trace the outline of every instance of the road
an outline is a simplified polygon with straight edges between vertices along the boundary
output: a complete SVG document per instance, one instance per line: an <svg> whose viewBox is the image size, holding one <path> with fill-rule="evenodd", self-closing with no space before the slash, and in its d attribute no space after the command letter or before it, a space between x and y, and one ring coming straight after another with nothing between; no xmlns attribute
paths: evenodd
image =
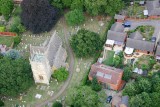
<svg viewBox="0 0 160 107"><path fill-rule="evenodd" d="M40 103L35 104L35 107L43 107L49 103L49 102L53 102L55 100L63 94L67 88L71 80L73 74L74 68L74 55L69 43L68 36L69 35L67 31L65 25L63 30L64 30L65 37L64 35L65 38L66 46L69 58L69 73L70 71L69 76L67 80L59 91L58 93L54 93L56 94L46 100Z"/></svg>

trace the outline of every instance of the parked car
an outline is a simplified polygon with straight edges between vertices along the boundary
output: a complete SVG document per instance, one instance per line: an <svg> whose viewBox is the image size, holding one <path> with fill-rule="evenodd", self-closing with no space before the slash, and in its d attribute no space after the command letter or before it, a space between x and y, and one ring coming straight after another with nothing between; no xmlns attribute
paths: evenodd
<svg viewBox="0 0 160 107"><path fill-rule="evenodd" d="M108 96L106 100L107 103L110 103L112 99L112 96Z"/></svg>

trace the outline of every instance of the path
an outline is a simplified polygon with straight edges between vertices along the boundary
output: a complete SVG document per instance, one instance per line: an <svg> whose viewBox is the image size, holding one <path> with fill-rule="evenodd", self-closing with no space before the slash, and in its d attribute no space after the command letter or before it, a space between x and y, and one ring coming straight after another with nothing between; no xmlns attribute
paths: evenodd
<svg viewBox="0 0 160 107"><path fill-rule="evenodd" d="M68 33L65 26L63 28L65 36L63 37L65 37L66 47L68 52L69 58L69 66L70 64L69 71L70 71L69 76L67 80L59 91L59 92L55 94L57 95L54 95L43 102L39 103L36 104L35 107L43 107L49 103L49 102L53 102L53 100L55 100L62 95L67 88L71 80L73 74L74 68L74 55L69 43L68 40L69 39L67 33L68 35Z"/></svg>

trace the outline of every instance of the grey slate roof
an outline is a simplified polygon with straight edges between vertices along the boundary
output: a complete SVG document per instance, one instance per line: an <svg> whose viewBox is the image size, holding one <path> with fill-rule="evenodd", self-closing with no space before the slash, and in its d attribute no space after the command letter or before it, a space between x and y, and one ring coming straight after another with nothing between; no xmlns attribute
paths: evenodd
<svg viewBox="0 0 160 107"><path fill-rule="evenodd" d="M125 19L125 16L121 15L115 14L114 19L118 19L123 20Z"/></svg>
<svg viewBox="0 0 160 107"><path fill-rule="evenodd" d="M160 4L159 0L156 0L152 1L147 1L146 6L148 11L148 15L151 16L156 15L160 15Z"/></svg>
<svg viewBox="0 0 160 107"><path fill-rule="evenodd" d="M127 38L126 48L127 47L128 47L140 50L153 52L154 48L154 43L152 42L141 40L137 40L129 38Z"/></svg>
<svg viewBox="0 0 160 107"><path fill-rule="evenodd" d="M33 56L38 55L44 55L44 57L48 59L50 66L52 67L53 65L58 68L59 67L63 65L64 65L67 55L67 54L66 50L62 47L62 41L60 37L56 34L56 32L54 32L54 33L51 37L50 40L47 45L43 46L30 46L30 50L31 60Z"/></svg>
<svg viewBox="0 0 160 107"><path fill-rule="evenodd" d="M133 33L131 33L131 36L130 34L129 38L138 40L142 40L143 38L144 37L140 34L141 33L137 31Z"/></svg>
<svg viewBox="0 0 160 107"><path fill-rule="evenodd" d="M127 35L127 34L122 32L121 34L121 32L117 32L109 30L107 35L107 39L113 40L121 42L124 42Z"/></svg>
<svg viewBox="0 0 160 107"><path fill-rule="evenodd" d="M124 26L122 24L124 23L117 22L112 25L110 30L118 32L124 32Z"/></svg>
<svg viewBox="0 0 160 107"><path fill-rule="evenodd" d="M157 46L156 55L160 55L160 45Z"/></svg>

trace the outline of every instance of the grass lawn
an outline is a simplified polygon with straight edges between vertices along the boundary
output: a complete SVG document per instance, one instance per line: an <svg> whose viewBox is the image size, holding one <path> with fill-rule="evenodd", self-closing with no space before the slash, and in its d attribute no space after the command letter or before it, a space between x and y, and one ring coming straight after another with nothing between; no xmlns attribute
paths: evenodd
<svg viewBox="0 0 160 107"><path fill-rule="evenodd" d="M113 62L114 54L116 52L112 51L109 51L108 49L105 61L104 60L103 64L111 66L112 64L113 66Z"/></svg>
<svg viewBox="0 0 160 107"><path fill-rule="evenodd" d="M4 36L6 37L2 36L4 37L0 37L0 44L3 44L8 46L6 47L10 47L13 42L14 42L14 37L8 37Z"/></svg>

